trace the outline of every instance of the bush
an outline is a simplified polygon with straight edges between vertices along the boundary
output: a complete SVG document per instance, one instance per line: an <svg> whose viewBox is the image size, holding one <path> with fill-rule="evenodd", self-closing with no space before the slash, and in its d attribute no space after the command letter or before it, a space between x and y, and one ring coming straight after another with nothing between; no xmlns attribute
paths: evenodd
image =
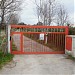
<svg viewBox="0 0 75 75"><path fill-rule="evenodd" d="M69 27L69 35L75 35L75 27Z"/></svg>

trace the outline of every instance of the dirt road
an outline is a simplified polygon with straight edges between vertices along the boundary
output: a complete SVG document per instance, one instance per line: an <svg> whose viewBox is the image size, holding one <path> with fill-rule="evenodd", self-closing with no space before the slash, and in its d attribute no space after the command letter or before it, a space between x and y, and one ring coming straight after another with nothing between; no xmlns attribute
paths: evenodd
<svg viewBox="0 0 75 75"><path fill-rule="evenodd" d="M50 54L46 54L44 55L15 55L14 59L13 59L15 63L12 63L12 61L10 66L10 64L5 66L1 71L0 69L0 75L74 75L75 73L75 62L71 61L73 60L67 59L63 56L65 55L59 55L57 54L53 55L55 54L51 55L52 54L48 55Z"/></svg>

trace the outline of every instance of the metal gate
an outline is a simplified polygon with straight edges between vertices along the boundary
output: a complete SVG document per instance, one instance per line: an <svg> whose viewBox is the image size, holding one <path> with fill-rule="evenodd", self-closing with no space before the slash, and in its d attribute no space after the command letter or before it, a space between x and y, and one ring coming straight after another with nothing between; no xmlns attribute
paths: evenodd
<svg viewBox="0 0 75 75"><path fill-rule="evenodd" d="M25 25L27 26L21 25L11 25L11 41L10 45L11 43L11 47L10 50L11 48L11 53L14 54L61 54L65 52L65 35L69 34L68 33L68 27L66 26L37 26Z"/></svg>

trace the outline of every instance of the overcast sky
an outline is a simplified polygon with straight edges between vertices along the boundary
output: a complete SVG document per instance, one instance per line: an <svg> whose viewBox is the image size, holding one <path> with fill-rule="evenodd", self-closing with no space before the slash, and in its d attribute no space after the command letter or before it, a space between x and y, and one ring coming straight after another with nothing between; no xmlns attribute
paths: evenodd
<svg viewBox="0 0 75 75"><path fill-rule="evenodd" d="M20 15L20 22L23 22L27 24L36 24L38 22L36 12L35 13L36 9L35 11L36 5L34 4L34 0L26 0L25 2L24 0L23 7L22 5L23 9L20 13L21 17ZM63 5L64 5L64 6L66 9L69 15L69 17L71 21L71 22L75 22L74 19L74 12L75 14L74 10L75 12L74 7L74 0L57 0L57 2L58 2Z"/></svg>

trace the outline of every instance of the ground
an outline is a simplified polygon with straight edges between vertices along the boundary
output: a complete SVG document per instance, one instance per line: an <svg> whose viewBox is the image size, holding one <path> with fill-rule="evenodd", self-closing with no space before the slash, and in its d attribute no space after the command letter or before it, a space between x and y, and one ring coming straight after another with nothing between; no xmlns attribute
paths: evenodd
<svg viewBox="0 0 75 75"><path fill-rule="evenodd" d="M75 73L75 62L69 59L66 59L65 55L63 54L47 54L43 55L15 55L12 62L11 62L5 66L4 66L2 70L0 70L0 75L3 75L1 74L6 75L12 75L10 74L17 75L28 75L26 74L31 75L48 75L46 74L53 75L51 74L56 75L74 75Z"/></svg>

